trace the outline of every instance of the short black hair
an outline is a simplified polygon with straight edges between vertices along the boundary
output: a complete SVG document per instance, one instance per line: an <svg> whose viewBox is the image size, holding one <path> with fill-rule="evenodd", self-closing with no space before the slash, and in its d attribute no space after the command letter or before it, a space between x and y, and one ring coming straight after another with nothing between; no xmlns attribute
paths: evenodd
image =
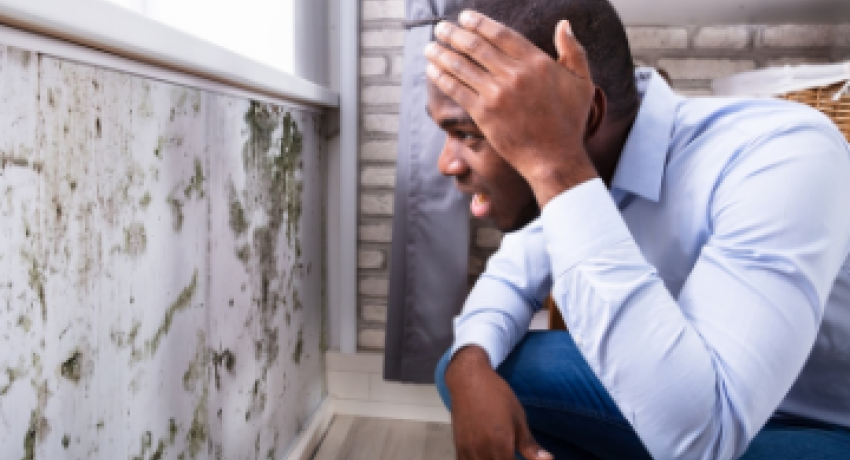
<svg viewBox="0 0 850 460"><path fill-rule="evenodd" d="M640 104L634 80L634 64L625 29L614 7L606 0L460 0L449 5L445 14L447 20L456 22L461 11L468 9L481 13L515 30L556 60L557 52L553 39L559 20L568 20L576 38L585 48L594 82L607 96L609 116L615 119L634 114Z"/></svg>

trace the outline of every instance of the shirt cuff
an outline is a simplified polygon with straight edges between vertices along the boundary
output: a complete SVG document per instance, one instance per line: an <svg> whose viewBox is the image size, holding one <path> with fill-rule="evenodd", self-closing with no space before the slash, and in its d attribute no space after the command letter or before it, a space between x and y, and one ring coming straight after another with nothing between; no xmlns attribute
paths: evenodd
<svg viewBox="0 0 850 460"><path fill-rule="evenodd" d="M513 341L524 332L514 316L519 312L508 312L504 310L504 305L522 301L516 292L501 282L490 279L484 273L468 296L462 314L454 320L454 327L455 337L451 352L452 357L462 348L469 345L476 345L482 348L487 352L491 365L495 369L504 361L513 346Z"/></svg>
<svg viewBox="0 0 850 460"><path fill-rule="evenodd" d="M579 185L562 193L550 201L542 211L543 230L548 242L547 248L551 258L553 282L587 258L620 242L632 238L628 229L602 180L597 178Z"/></svg>

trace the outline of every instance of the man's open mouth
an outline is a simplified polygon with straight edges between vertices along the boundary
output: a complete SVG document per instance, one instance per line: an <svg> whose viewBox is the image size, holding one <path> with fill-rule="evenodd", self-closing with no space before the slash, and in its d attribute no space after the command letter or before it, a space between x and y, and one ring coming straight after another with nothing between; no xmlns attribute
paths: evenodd
<svg viewBox="0 0 850 460"><path fill-rule="evenodd" d="M483 218L487 216L490 211L491 203L489 195L482 193L475 193L471 202L470 207L471 212L475 217L479 218Z"/></svg>

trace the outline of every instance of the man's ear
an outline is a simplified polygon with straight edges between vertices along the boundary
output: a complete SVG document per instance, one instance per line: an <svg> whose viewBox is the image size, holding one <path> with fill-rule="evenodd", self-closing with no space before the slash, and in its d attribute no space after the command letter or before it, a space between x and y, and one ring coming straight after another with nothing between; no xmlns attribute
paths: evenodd
<svg viewBox="0 0 850 460"><path fill-rule="evenodd" d="M601 126L607 112L607 99L603 91L599 87L595 87L593 100L588 118L584 140L586 142L595 136Z"/></svg>

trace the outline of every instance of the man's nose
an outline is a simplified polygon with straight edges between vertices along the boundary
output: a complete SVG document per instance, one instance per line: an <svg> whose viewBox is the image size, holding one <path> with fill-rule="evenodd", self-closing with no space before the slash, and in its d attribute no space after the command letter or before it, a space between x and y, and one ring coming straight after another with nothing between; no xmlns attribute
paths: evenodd
<svg viewBox="0 0 850 460"><path fill-rule="evenodd" d="M454 145L451 139L447 139L439 158L438 163L439 170L443 175L452 177L464 175L468 170L468 166L463 160L457 145Z"/></svg>

